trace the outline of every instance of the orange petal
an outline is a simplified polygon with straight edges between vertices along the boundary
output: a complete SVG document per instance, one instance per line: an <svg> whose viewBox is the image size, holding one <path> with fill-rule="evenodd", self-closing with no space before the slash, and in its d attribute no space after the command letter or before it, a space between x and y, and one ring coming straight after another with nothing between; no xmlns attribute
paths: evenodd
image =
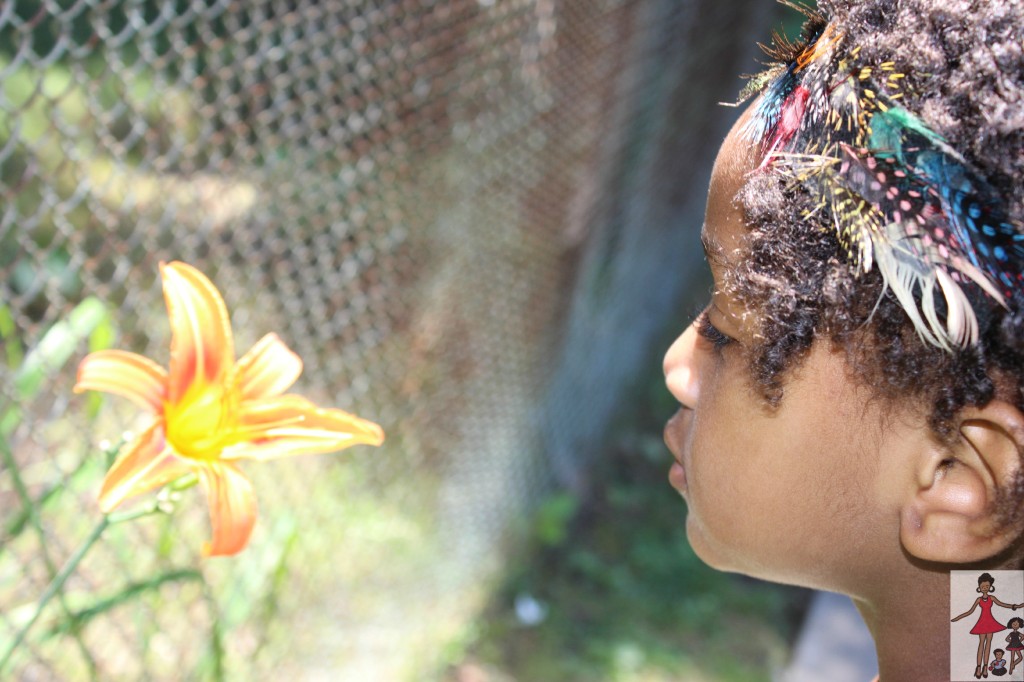
<svg viewBox="0 0 1024 682"><path fill-rule="evenodd" d="M163 410L163 403L166 396L167 372L161 367L144 356L120 350L106 350L92 353L84 358L79 366L77 380L73 390L78 393L88 390L104 391L126 397L153 413L160 414Z"/></svg>
<svg viewBox="0 0 1024 682"><path fill-rule="evenodd" d="M173 403L178 402L195 382L223 383L234 364L233 340L226 306L218 291L206 276L186 263L174 262L166 265L160 264L164 293L169 315L172 336L169 369L168 400Z"/></svg>
<svg viewBox="0 0 1024 682"><path fill-rule="evenodd" d="M217 460L202 463L198 470L200 482L207 494L212 528L212 541L203 544L203 554L207 556L230 555L238 553L247 546L256 520L257 510L254 493L250 482L235 465Z"/></svg>
<svg viewBox="0 0 1024 682"><path fill-rule="evenodd" d="M300 375L303 367L301 359L284 344L274 333L266 335L258 342L239 361L236 367L238 385L243 400L273 397L278 396L291 387Z"/></svg>
<svg viewBox="0 0 1024 682"><path fill-rule="evenodd" d="M157 421L135 440L127 445L104 479L99 497L99 505L103 513L108 513L129 497L143 493L168 483L190 472L191 468L168 447L165 440L162 421Z"/></svg>
<svg viewBox="0 0 1024 682"><path fill-rule="evenodd" d="M241 407L239 431L245 440L224 450L221 457L225 459L252 459L263 460L295 455L327 453L358 444L380 445L385 438L381 427L374 423L338 409L321 409L299 395L286 395L275 398L244 402Z"/></svg>

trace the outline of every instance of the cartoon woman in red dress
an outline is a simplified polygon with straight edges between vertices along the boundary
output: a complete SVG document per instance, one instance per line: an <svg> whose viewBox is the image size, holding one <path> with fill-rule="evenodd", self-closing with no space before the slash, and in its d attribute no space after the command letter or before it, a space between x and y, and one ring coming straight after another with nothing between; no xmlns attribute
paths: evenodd
<svg viewBox="0 0 1024 682"><path fill-rule="evenodd" d="M988 659L990 654L992 634L1007 629L991 615L993 604L1015 610L1023 604L1006 604L990 594L994 589L994 578L987 572L979 575L977 592L981 593L969 610L951 619L951 622L955 622L971 614L980 606L982 612L975 626L969 632L979 636L979 643L975 678L988 677Z"/></svg>

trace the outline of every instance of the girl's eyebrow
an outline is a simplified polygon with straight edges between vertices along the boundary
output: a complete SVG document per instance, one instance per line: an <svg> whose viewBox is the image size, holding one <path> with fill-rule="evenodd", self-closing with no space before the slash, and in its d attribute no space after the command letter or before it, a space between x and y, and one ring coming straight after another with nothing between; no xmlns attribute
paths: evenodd
<svg viewBox="0 0 1024 682"><path fill-rule="evenodd" d="M706 229L702 229L700 237L706 259L709 263L713 263L717 265L725 265L724 255L724 249L716 240L707 233Z"/></svg>

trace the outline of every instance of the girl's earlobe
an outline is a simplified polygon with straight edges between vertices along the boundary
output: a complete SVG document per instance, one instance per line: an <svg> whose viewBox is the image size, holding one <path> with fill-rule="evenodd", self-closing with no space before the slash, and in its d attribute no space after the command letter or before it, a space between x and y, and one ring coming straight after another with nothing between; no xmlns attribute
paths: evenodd
<svg viewBox="0 0 1024 682"><path fill-rule="evenodd" d="M981 408L966 408L959 416L959 441L947 450L936 445L922 448L917 464L915 485L900 510L900 538L905 550L918 559L944 563L966 563L982 561L995 557L1016 544L1024 532L1024 515L1002 507L999 502L1008 497L1005 492L1014 488L1020 478L1024 448L1024 413L1005 401L995 400Z"/></svg>

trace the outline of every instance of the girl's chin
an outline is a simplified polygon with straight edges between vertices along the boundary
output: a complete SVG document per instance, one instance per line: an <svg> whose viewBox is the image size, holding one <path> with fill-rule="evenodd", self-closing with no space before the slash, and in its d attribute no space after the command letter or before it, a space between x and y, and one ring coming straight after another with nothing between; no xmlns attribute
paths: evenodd
<svg viewBox="0 0 1024 682"><path fill-rule="evenodd" d="M725 553L716 548L716 544L707 537L691 506L687 514L686 527L687 540L694 552L700 560L712 568L722 571L736 572L737 568L730 562L726 560Z"/></svg>
<svg viewBox="0 0 1024 682"><path fill-rule="evenodd" d="M686 528L688 542L696 555L703 563L718 571L741 574L761 580L817 589L829 589L835 592L835 587L821 586L813 575L809 575L802 568L796 568L785 561L780 565L780 557L760 553L750 554L735 546L717 541L715 537L708 534L691 507L687 517Z"/></svg>

